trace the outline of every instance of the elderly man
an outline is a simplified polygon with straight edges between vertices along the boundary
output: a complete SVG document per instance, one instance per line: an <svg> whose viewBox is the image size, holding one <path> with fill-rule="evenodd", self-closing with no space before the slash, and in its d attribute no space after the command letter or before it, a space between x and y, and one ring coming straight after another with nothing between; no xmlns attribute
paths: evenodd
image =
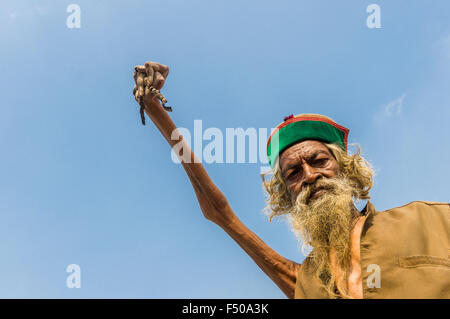
<svg viewBox="0 0 450 319"><path fill-rule="evenodd" d="M268 194L268 207L271 217L284 215L290 219L293 229L305 245L312 248L306 259L300 264L280 256L244 225L234 213L226 198L212 181L181 136L174 140L170 138L176 127L160 101L166 102L159 91L163 86L169 71L167 66L148 61L144 66L137 66L135 70L135 96L142 108L160 131L171 147L176 144L183 143L179 157L193 187L204 216L218 225L233 238L289 298L450 298L450 208L448 203L417 201L382 212L377 211L369 201L363 210L358 211L353 200L369 199L369 191L372 185L372 169L359 153L349 155L347 151L347 139L349 130L327 117L315 114L305 114L287 117L272 133L268 142L267 153L273 172L271 179L262 181Z"/></svg>

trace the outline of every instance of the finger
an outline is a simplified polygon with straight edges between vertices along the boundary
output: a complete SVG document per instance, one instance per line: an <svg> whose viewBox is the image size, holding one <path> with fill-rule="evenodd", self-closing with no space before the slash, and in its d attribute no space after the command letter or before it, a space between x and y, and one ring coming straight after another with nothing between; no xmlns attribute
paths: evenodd
<svg viewBox="0 0 450 319"><path fill-rule="evenodd" d="M169 69L167 65L163 65L155 62L146 62L146 64L145 65L148 73L150 76L150 72L154 72L155 73L159 72L164 78L164 79L168 76L169 72ZM151 70L152 69L154 70Z"/></svg>
<svg viewBox="0 0 450 319"><path fill-rule="evenodd" d="M148 82L148 86L151 86L154 82L154 70L152 64L150 62L146 62L145 65L146 73L148 77L149 81Z"/></svg>
<svg viewBox="0 0 450 319"><path fill-rule="evenodd" d="M138 66L134 66L136 67L134 68L136 72L145 72L145 66L140 65L136 65Z"/></svg>
<svg viewBox="0 0 450 319"><path fill-rule="evenodd" d="M161 93L161 98L160 99L163 106L166 106L164 105L168 102L167 101Z"/></svg>
<svg viewBox="0 0 450 319"><path fill-rule="evenodd" d="M152 66L154 71L156 72L160 72L163 76L165 78L168 76L169 72L169 67L166 65L161 64L156 62L146 62L146 66L147 68L147 64Z"/></svg>
<svg viewBox="0 0 450 319"><path fill-rule="evenodd" d="M133 94L137 102L140 102L139 91L139 86L137 85L135 85L133 89Z"/></svg>
<svg viewBox="0 0 450 319"><path fill-rule="evenodd" d="M140 94L142 97L144 84L143 78L145 77L145 67L141 65L137 65L134 67L134 71L133 75L134 81L136 84L136 90L138 92L134 94L136 98L136 94L138 95L137 101L138 99ZM141 88L142 86L142 90Z"/></svg>
<svg viewBox="0 0 450 319"><path fill-rule="evenodd" d="M158 90L162 90L160 89L164 86L165 80L165 79L161 73L159 72L155 72L154 81L152 86L156 88Z"/></svg>
<svg viewBox="0 0 450 319"><path fill-rule="evenodd" d="M139 65L138 65L134 67L134 71L135 75L137 73L145 73L146 69L145 71L145 66Z"/></svg>
<svg viewBox="0 0 450 319"><path fill-rule="evenodd" d="M139 95L139 96L143 96L144 94L144 74L140 73L138 73L137 78L137 87Z"/></svg>
<svg viewBox="0 0 450 319"><path fill-rule="evenodd" d="M136 84L137 82L137 75L141 73L141 72L135 70L133 74L133 77Z"/></svg>
<svg viewBox="0 0 450 319"><path fill-rule="evenodd" d="M142 73L138 73L137 76L136 83L138 87L141 86L145 85L144 84L144 79L145 75Z"/></svg>
<svg viewBox="0 0 450 319"><path fill-rule="evenodd" d="M133 95L135 98L137 102L141 102L140 101L139 91L137 86L135 86L133 90Z"/></svg>
<svg viewBox="0 0 450 319"><path fill-rule="evenodd" d="M169 74L169 67L166 65L160 64L159 67L159 71L165 79L166 79Z"/></svg>
<svg viewBox="0 0 450 319"><path fill-rule="evenodd" d="M156 72L158 68L155 63L151 62L146 62L145 64L145 68L147 76L151 78L153 84L154 80L154 76L155 70Z"/></svg>
<svg viewBox="0 0 450 319"><path fill-rule="evenodd" d="M144 78L144 87L146 88L151 86L153 81L152 77L147 76L145 77Z"/></svg>
<svg viewBox="0 0 450 319"><path fill-rule="evenodd" d="M159 71L160 64L155 62L150 61L146 61L148 62L144 62L146 63L144 64L146 69L149 69L147 68L152 67L154 71Z"/></svg>

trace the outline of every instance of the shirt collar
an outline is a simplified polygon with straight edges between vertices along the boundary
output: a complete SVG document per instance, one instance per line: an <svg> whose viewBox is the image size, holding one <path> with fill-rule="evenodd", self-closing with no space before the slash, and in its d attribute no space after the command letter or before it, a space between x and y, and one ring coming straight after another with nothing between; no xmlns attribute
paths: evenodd
<svg viewBox="0 0 450 319"><path fill-rule="evenodd" d="M373 224L373 219L375 215L376 211L372 203L369 202L371 201L368 201L365 207L361 212L362 215L366 216L362 229L361 236L361 244L365 235L368 230Z"/></svg>
<svg viewBox="0 0 450 319"><path fill-rule="evenodd" d="M374 212L375 212L375 210L373 204L369 201L368 200L366 206L362 209L360 213L362 213L360 214L366 216L368 215Z"/></svg>

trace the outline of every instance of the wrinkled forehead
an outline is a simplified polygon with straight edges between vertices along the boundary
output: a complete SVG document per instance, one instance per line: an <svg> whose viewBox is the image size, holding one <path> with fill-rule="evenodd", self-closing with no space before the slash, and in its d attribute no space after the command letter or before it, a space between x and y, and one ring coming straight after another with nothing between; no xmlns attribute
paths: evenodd
<svg viewBox="0 0 450 319"><path fill-rule="evenodd" d="M323 142L316 140L305 140L294 144L285 149L279 156L279 168L282 169L285 165L299 162L303 159L306 160L321 153L331 155L330 151Z"/></svg>

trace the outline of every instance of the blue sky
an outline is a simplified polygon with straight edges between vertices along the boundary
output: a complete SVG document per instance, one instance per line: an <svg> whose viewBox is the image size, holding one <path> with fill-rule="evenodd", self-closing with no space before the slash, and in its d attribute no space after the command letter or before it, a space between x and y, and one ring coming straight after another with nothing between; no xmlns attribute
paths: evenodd
<svg viewBox="0 0 450 319"><path fill-rule="evenodd" d="M284 298L283 294L238 246L218 226L204 219L182 167L172 162L169 148L154 126L141 126L137 104L131 95L133 66L150 60L169 65L171 71L163 92L175 110L171 115L177 125L192 130L195 119L203 120L203 128L272 128L288 114L311 113L325 114L350 129L349 143L360 143L364 155L374 166L376 174L371 200L377 210L389 209L416 200L448 202L450 118L450 3L446 1L277 1L116 1L37 1L3 0L0 9L0 86L1 90L0 143L0 298ZM269 222L262 212L264 201L259 175L261 163L205 164L210 175L226 196L240 219L273 248L285 257L300 262L304 259L294 236L284 221ZM81 268L81 289L69 289L66 285L66 266L77 263ZM77 3L81 9L81 29L70 29L66 27L67 5ZM368 29L366 7L373 2L381 7L381 29Z"/></svg>

